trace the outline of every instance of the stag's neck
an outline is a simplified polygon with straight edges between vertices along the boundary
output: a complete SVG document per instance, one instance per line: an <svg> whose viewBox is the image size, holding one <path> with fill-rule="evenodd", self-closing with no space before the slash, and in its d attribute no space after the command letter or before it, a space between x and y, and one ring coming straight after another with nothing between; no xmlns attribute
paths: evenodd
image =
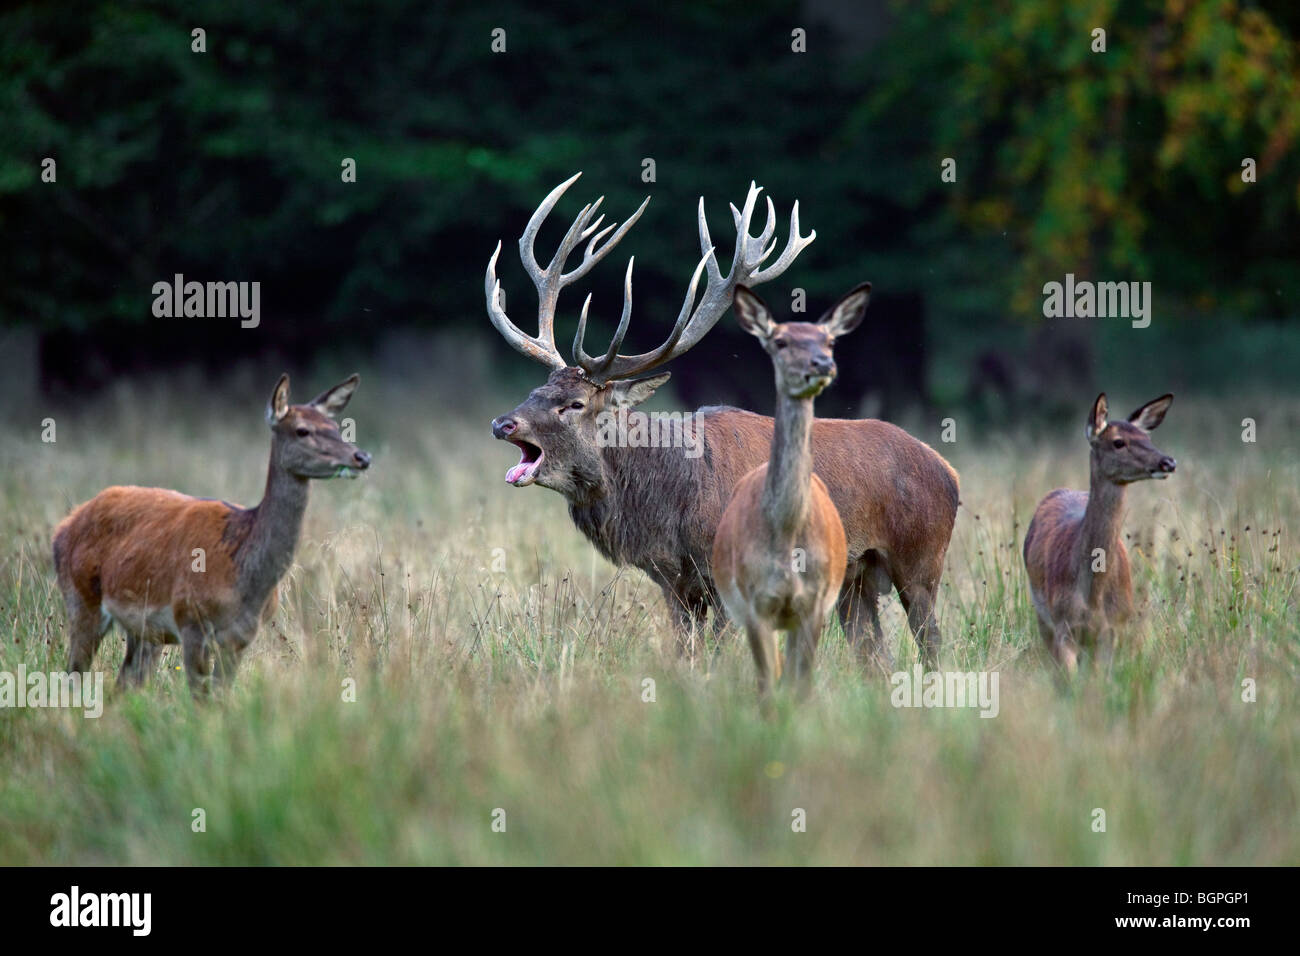
<svg viewBox="0 0 1300 956"><path fill-rule="evenodd" d="M787 543L807 522L810 506L812 473L811 436L813 417L813 400L792 398L779 391L770 459L762 499L762 510L776 544Z"/></svg>
<svg viewBox="0 0 1300 956"><path fill-rule="evenodd" d="M678 441L656 447L609 447L603 450L599 474L570 476L575 484L566 494L572 519L585 536L612 562L646 568L654 566L664 569L702 560L712 540L711 529L705 537L697 510L709 507L704 486L716 479L702 425L694 426L689 447Z"/></svg>
<svg viewBox="0 0 1300 956"><path fill-rule="evenodd" d="M308 497L308 480L291 474L272 462L269 467L265 492L261 501L252 511L251 529L236 551L236 563L239 570L240 591L258 606L267 597L290 567L299 537Z"/></svg>
<svg viewBox="0 0 1300 956"><path fill-rule="evenodd" d="M1081 524L1077 565L1081 569L1078 586L1091 605L1099 601L1107 579L1105 572L1093 571L1096 549L1101 549L1105 557L1105 568L1109 571L1112 567L1120 544L1126 488L1109 480L1101 475L1098 463L1094 458L1091 468L1090 488L1088 501Z"/></svg>

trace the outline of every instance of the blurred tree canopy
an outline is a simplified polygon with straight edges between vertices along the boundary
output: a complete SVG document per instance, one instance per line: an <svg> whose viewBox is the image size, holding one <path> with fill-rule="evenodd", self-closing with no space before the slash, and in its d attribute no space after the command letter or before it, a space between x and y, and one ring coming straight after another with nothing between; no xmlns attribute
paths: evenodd
<svg viewBox="0 0 1300 956"><path fill-rule="evenodd" d="M650 347L668 326L696 259L695 202L703 194L718 245L732 241L726 201L739 202L751 177L768 189L784 222L793 198L819 237L773 293L802 285L818 303L862 280L928 297L932 333L1039 310L1042 284L1069 271L1116 280L1153 279L1162 299L1253 318L1294 315L1300 182L1297 11L1289 5L1208 0L867 4L884 26L872 40L825 2L804 7L781 2L467 3L267 4L256 0L108 0L91 4L27 3L0 15L0 221L5 243L0 320L51 330L80 330L142 340L159 336L150 287L178 272L202 280L261 280L266 322L239 342L309 348L323 336L364 338L394 324L455 325L486 332L482 272L496 240L505 240L501 273L518 322L531 323L532 293L512 245L540 197L577 169L585 172L538 247L557 239L577 203L605 192L608 215L622 220L648 192L656 199L619 252L637 255L637 313L628 347ZM594 272L595 314L607 329L618 312L622 266ZM40 182L42 158L57 159L57 184ZM957 159L957 182L940 181L942 158ZM1243 158L1256 159L1258 182L1241 182ZM356 183L341 182L343 158L356 159ZM792 52L793 29L807 30L807 53ZM644 158L656 160L657 182L641 182ZM1094 27L1106 29L1106 53L1092 52ZM191 51L193 28L205 30L206 53ZM496 27L506 30L506 53L490 49ZM560 304L570 320L581 298Z"/></svg>
<svg viewBox="0 0 1300 956"><path fill-rule="evenodd" d="M907 207L920 208L952 189L939 230L944 244L987 273L966 275L963 282L996 285L1009 278L1006 301L1016 313L1036 312L1041 306L1041 285L1068 272L1117 280L1151 279L1160 293L1190 307L1242 316L1293 316L1300 278L1296 265L1300 201L1300 55L1296 34L1300 6L1211 0L967 3L934 0L904 7L873 91L862 100L848 127L865 136L885 118L911 126L903 152L921 167L898 181ZM936 168L940 156L956 157L961 176L947 187L921 173ZM1256 183L1243 182L1243 159L1254 159ZM1105 29L1105 52L1093 52L1095 28Z"/></svg>

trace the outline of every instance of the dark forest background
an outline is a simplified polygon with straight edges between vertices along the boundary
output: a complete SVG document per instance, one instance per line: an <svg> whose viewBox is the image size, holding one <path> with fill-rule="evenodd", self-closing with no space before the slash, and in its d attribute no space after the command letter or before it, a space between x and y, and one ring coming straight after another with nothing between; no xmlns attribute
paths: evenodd
<svg viewBox="0 0 1300 956"><path fill-rule="evenodd" d="M120 376L197 365L215 377L239 361L300 366L340 349L381 363L424 335L450 353L476 338L503 382L536 383L538 373L494 335L483 307L483 269L498 238L512 315L528 328L535 306L514 245L533 208L557 182L583 171L538 247L551 247L580 204L604 193L607 213L623 220L648 193L653 203L617 252L561 301L557 338L567 350L583 293L593 290L597 342L617 318L625 257L638 259L630 351L653 347L667 332L696 259L695 204L704 196L716 242L730 255L729 202L740 203L752 178L776 200L783 243L792 200L819 239L762 295L788 315L791 289L805 288L812 313L864 278L876 284L867 334L845 342L844 378L818 412L899 414L910 406L964 404L994 414L1077 403L1098 380L1163 367L1162 391L1189 379L1207 388L1293 381L1300 272L1300 7L1291 2L867 2L551 3L127 2L21 4L0 14L0 369L45 394L87 396ZM770 371L729 319L672 369L684 400L770 405ZM1124 320L1044 320L1041 288L1069 271L1082 279L1153 282L1153 327L1133 331ZM152 285L178 272L193 280L260 280L262 325L241 330L235 320L154 318ZM40 181L43 158L57 160L57 183ZM957 182L941 181L943 158L956 159ZM341 181L343 158L356 159L356 183ZM491 51L493 29L506 30L506 53ZM1106 29L1106 53L1091 51L1095 27ZM206 53L192 52L193 28L205 30ZM792 51L792 30L806 30L806 52ZM1242 182L1244 158L1255 160L1256 182ZM655 160L656 182L642 182L644 159Z"/></svg>

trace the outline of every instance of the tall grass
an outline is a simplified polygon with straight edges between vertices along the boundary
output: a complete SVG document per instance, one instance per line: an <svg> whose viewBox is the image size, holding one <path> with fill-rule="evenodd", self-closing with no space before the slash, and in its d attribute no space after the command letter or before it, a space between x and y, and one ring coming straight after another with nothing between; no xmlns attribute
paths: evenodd
<svg viewBox="0 0 1300 956"><path fill-rule="evenodd" d="M731 636L678 659L658 591L638 571L612 568L571 526L561 497L543 489L511 490L500 479L513 457L482 425L519 396L484 396L448 419L429 414L441 397L366 380L348 411L376 462L363 481L315 484L300 548L274 621L256 639L233 692L209 707L191 703L176 650L166 651L154 682L140 694L112 695L102 718L38 709L0 710L0 863L509 863L1232 864L1300 862L1297 549L1288 531L1300 518L1300 469L1293 440L1274 431L1254 445L1239 442L1241 410L1179 397L1157 439L1180 463L1172 480L1132 487L1126 531L1143 618L1123 642L1112 670L1059 690L1038 641L1019 552L1035 501L1054 486L1086 487L1087 463L1079 422L1064 423L1056 444L971 437L940 447L962 473L963 500L940 601L944 668L999 672L1001 711L894 709L885 676L859 672L837 626L828 631L818 657L814 699L760 718L746 642ZM0 442L10 453L0 474L0 670L62 668L66 652L64 614L49 560L49 532L69 507L111 483L158 485L252 504L261 492L268 446L258 389L232 388L222 396L174 383L123 387L90 410L57 414L57 443L42 444L37 421L9 419ZM881 608L900 669L916 660L900 608L892 597ZM111 688L125 643L112 631L99 654ZM1255 681L1257 701L1242 701L1244 680ZM1095 809L1105 810L1106 832L1094 832Z"/></svg>

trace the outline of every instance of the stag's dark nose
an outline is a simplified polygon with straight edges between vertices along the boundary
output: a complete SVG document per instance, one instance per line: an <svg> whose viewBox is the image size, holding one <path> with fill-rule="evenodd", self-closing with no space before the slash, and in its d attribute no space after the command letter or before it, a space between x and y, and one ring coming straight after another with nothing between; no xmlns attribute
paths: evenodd
<svg viewBox="0 0 1300 956"><path fill-rule="evenodd" d="M492 431L495 438L502 439L506 438L517 430L518 425L513 419L506 416L492 420Z"/></svg>
<svg viewBox="0 0 1300 956"><path fill-rule="evenodd" d="M355 452L353 457L357 467L363 470L369 467L371 460L371 456L365 451L359 450Z"/></svg>
<svg viewBox="0 0 1300 956"><path fill-rule="evenodd" d="M1166 473L1171 473L1175 471L1176 465L1176 461L1172 457L1166 456L1159 461L1159 470Z"/></svg>

